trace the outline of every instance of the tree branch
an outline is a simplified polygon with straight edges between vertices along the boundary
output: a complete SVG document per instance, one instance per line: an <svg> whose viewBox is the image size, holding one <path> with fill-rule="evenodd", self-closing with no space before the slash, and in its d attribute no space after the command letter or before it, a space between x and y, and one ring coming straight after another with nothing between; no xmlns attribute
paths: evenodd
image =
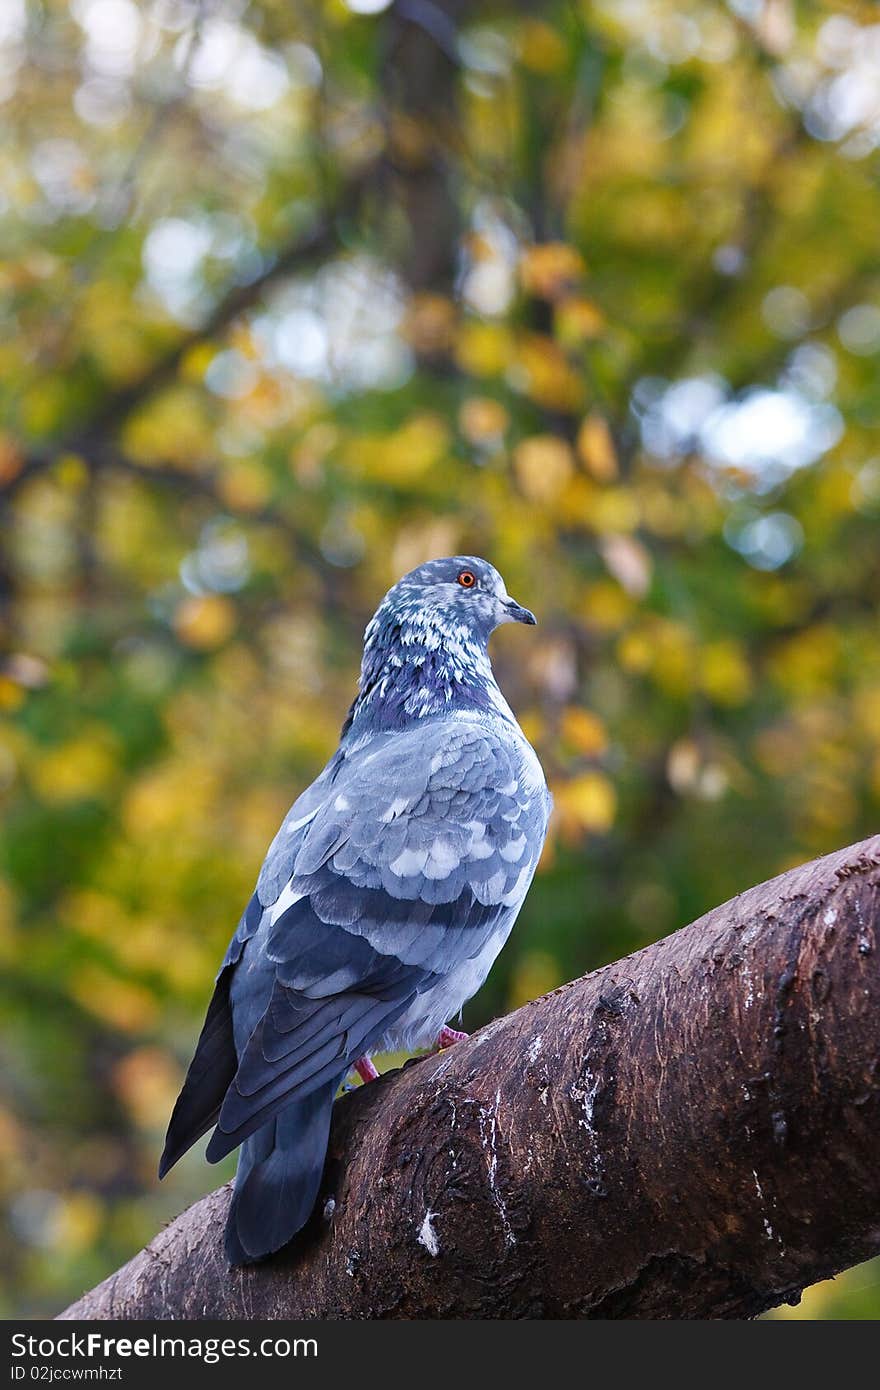
<svg viewBox="0 0 880 1390"><path fill-rule="evenodd" d="M230 285L206 319L197 327L181 336L136 380L110 393L87 419L72 427L64 437L50 441L44 447L24 448L23 466L0 485L0 498L11 495L32 476L48 467L60 455L68 453L83 454L88 458L106 448L131 415L176 378L183 359L196 345L217 337L256 305L270 288L342 248L344 224L357 215L365 191L377 170L374 164L351 180L334 208L320 217L309 229L268 257L262 271L247 283Z"/></svg>
<svg viewBox="0 0 880 1390"><path fill-rule="evenodd" d="M195 346L218 336L258 303L267 290L287 277L305 270L340 247L338 223L354 213L363 185L361 179L350 186L339 206L330 213L322 216L309 230L269 257L263 269L251 281L229 287L204 322L184 335L137 380L113 393L77 433L78 447L86 447L89 442L102 439L117 430L138 407L175 379L182 361Z"/></svg>
<svg viewBox="0 0 880 1390"><path fill-rule="evenodd" d="M880 976L876 939L880 908L879 835L754 888L667 939L556 991L485 1028L470 1040L347 1096L336 1108L323 1193L313 1222L288 1251L263 1266L228 1273L221 1248L228 1187L191 1206L130 1263L62 1314L63 1318L644 1318L749 1317L798 1295L802 1287L880 1252L880 1167Z"/></svg>

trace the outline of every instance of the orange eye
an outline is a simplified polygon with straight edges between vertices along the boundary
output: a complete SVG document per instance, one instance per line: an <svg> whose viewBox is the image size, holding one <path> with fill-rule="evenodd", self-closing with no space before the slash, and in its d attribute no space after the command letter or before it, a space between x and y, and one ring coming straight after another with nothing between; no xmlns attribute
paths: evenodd
<svg viewBox="0 0 880 1390"><path fill-rule="evenodd" d="M476 577L470 570L464 570L457 576L457 582L463 587L467 589L473 588L476 584Z"/></svg>

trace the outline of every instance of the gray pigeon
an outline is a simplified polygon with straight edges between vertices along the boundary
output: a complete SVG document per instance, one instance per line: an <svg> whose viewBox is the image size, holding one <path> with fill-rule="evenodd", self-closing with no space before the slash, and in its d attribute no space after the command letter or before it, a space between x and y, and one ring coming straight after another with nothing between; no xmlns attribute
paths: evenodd
<svg viewBox="0 0 880 1390"><path fill-rule="evenodd" d="M160 1177L212 1126L207 1156L212 1163L241 1145L226 1233L226 1253L233 1266L258 1260L283 1247L309 1219L321 1184L334 1095L351 1069L374 1078L371 1052L445 1045L466 1036L446 1026L484 981L526 897L545 838L551 801L541 767L495 680L487 651L489 634L503 622L536 623L533 615L509 597L499 572L481 558L462 556L426 562L391 587L367 627L359 687L331 762L293 805L269 849L253 894L226 953L195 1054L169 1124Z"/></svg>

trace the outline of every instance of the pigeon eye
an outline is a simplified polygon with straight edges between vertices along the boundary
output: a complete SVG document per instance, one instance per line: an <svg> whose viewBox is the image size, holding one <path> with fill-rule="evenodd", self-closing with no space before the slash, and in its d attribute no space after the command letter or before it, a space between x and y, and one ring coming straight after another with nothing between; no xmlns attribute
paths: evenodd
<svg viewBox="0 0 880 1390"><path fill-rule="evenodd" d="M457 577L458 584L467 589L472 589L476 584L476 576L469 570L463 570Z"/></svg>

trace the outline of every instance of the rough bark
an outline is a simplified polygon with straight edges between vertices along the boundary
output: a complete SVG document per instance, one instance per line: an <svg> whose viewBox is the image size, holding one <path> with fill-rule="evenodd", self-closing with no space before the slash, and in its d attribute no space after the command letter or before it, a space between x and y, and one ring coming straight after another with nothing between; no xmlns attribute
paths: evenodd
<svg viewBox="0 0 880 1390"><path fill-rule="evenodd" d="M880 970L876 945L880 891L880 835L756 887L659 943L572 983L479 1031L469 1042L401 1070L337 1103L322 1199L310 1226L288 1251L264 1266L228 1273L221 1249L228 1190L223 1188L191 1207L127 1265L61 1315L66 1318L746 1318L796 1296L803 1287L880 1251Z"/></svg>

